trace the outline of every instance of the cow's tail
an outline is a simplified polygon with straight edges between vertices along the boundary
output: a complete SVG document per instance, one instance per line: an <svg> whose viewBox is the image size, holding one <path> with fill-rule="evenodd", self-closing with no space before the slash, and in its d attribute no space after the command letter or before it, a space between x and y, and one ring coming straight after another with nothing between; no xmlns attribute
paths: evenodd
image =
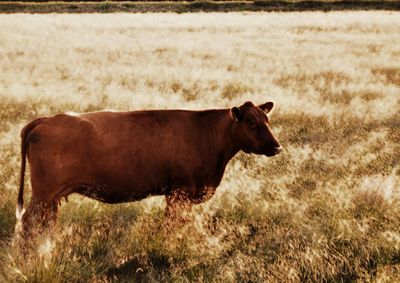
<svg viewBox="0 0 400 283"><path fill-rule="evenodd" d="M26 159L28 144L28 136L31 131L38 125L39 125L42 119L39 118L32 121L23 128L21 132L21 160L20 179L20 183L17 204L17 208L16 215L18 220L20 220L21 219L24 212L23 209L23 200L24 186L24 182L26 163Z"/></svg>

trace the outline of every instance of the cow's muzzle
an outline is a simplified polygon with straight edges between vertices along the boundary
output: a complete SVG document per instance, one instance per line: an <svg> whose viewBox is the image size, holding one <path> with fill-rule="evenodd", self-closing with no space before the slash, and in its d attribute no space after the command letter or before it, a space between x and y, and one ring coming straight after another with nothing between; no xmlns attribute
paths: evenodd
<svg viewBox="0 0 400 283"><path fill-rule="evenodd" d="M269 157L274 156L278 154L283 150L282 146L279 146L277 147L268 148L265 152L265 155Z"/></svg>
<svg viewBox="0 0 400 283"><path fill-rule="evenodd" d="M283 149L282 146L278 146L280 147L275 147L274 150L275 155L280 153Z"/></svg>

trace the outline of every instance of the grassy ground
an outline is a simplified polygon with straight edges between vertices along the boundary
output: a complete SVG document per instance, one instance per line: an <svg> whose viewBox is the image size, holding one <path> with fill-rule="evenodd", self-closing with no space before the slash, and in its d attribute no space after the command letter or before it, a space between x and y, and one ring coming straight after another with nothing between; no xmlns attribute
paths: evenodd
<svg viewBox="0 0 400 283"><path fill-rule="evenodd" d="M198 12L221 12L244 11L330 11L353 10L400 10L400 0L351 0L340 1L334 0L308 0L304 1L278 0L274 1L266 0L244 1L209 1L205 0L195 1L98 1L31 1L0 1L0 13L84 13L101 13L124 12L173 12L177 13Z"/></svg>
<svg viewBox="0 0 400 283"><path fill-rule="evenodd" d="M0 282L50 282L193 281L319 282L324 281L362 281L391 282L400 281L400 67L398 63L400 40L400 18L396 12L348 12L344 13L170 14L58 15L0 15L0 185ZM19 131L26 122L35 117L69 111L83 112L104 109L132 109L176 108L199 109L236 106L247 100L261 103L271 99L277 106L271 116L272 131L286 149L278 157L270 158L240 153L228 165L222 184L210 201L193 209L184 224L176 223L172 233L165 228L163 216L164 200L160 196L124 205L105 205L76 195L62 205L58 224L50 234L40 237L35 248L21 252L10 245L13 235L20 155Z"/></svg>

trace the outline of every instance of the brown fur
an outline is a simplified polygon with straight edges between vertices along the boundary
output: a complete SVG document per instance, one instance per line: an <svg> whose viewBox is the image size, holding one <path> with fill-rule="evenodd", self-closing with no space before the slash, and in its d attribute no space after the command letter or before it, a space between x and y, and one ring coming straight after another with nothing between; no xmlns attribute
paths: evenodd
<svg viewBox="0 0 400 283"><path fill-rule="evenodd" d="M57 207L61 199L74 192L107 203L116 203L139 200L151 195L167 195L167 204L173 203L172 196L183 195L193 203L198 203L212 196L216 188L220 183L227 163L239 150L270 156L279 153L281 147L272 135L267 125L268 119L264 111L269 112L274 104L267 103L258 107L249 101L238 108L200 111L166 110L122 112L98 112L82 114L75 116L60 114L53 117L35 119L22 130L21 136L22 140L21 149L22 159L20 185L18 200L18 209L22 212L25 163L25 156L27 154L31 172L32 199L22 218L24 230L34 225L33 221L38 221L40 225L46 226L50 220L56 219Z"/></svg>

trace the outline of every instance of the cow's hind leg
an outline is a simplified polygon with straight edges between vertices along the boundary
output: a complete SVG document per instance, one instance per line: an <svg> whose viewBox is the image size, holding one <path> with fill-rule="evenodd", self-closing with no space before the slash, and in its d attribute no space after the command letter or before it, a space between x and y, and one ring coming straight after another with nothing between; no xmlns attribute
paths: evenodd
<svg viewBox="0 0 400 283"><path fill-rule="evenodd" d="M22 234L24 238L28 237L36 233L40 233L52 223L56 221L57 213L58 201L44 201L38 198L32 197L32 198L25 212L22 217Z"/></svg>

